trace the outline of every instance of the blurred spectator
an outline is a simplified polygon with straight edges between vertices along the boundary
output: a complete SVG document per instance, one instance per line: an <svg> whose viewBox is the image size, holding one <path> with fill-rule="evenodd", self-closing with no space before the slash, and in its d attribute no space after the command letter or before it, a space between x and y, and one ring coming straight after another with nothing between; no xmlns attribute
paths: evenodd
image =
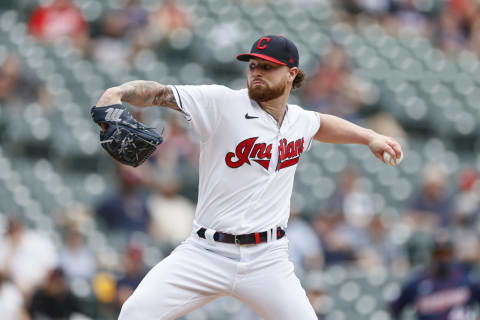
<svg viewBox="0 0 480 320"><path fill-rule="evenodd" d="M375 213L374 203L369 193L363 192L355 183L355 188L345 195L343 206L343 210L346 222L355 227L362 228L368 225Z"/></svg>
<svg viewBox="0 0 480 320"><path fill-rule="evenodd" d="M121 276L118 278L116 286L117 290L116 300L118 307L121 307L123 304L133 292L140 283L147 271L145 265L143 261L143 249L137 245L132 244L127 247L123 257L123 268Z"/></svg>
<svg viewBox="0 0 480 320"><path fill-rule="evenodd" d="M123 68L129 64L132 58L132 46L127 36L128 21L125 20L125 17L120 11L108 13L103 19L102 24L102 32L100 37L95 40L92 52L93 58L98 62L102 64L107 65L113 68Z"/></svg>
<svg viewBox="0 0 480 320"><path fill-rule="evenodd" d="M173 0L165 0L157 9L152 12L149 18L149 30L152 41L155 42L168 38L176 31L182 29L191 29L191 18L186 8L179 3Z"/></svg>
<svg viewBox="0 0 480 320"><path fill-rule="evenodd" d="M8 221L7 233L0 241L0 272L8 277L20 288L22 292L28 296L43 280L49 271L57 265L57 256L54 244L45 236L33 230L26 229L22 221L18 219L13 218Z"/></svg>
<svg viewBox="0 0 480 320"><path fill-rule="evenodd" d="M84 235L78 230L72 227L67 230L65 236L64 245L59 253L59 265L64 271L69 281L72 281L77 279L86 280L89 284L96 271L96 262L94 254L86 244L85 242Z"/></svg>
<svg viewBox="0 0 480 320"><path fill-rule="evenodd" d="M110 195L103 199L96 205L95 210L96 215L100 218L107 228L113 231L124 231L129 232L138 231L147 232L150 221L150 213L148 208L146 196L141 193L139 188L141 187L143 182L141 177L132 169L119 164L118 171L119 189L117 193Z"/></svg>
<svg viewBox="0 0 480 320"><path fill-rule="evenodd" d="M429 164L424 168L422 185L422 189L411 205L408 217L412 219L411 226L417 229L421 228L432 229L437 225L444 227L448 227L451 223L452 202L451 198L446 195L446 184L447 174L443 165L437 164Z"/></svg>
<svg viewBox="0 0 480 320"><path fill-rule="evenodd" d="M22 70L22 65L20 59L16 53L9 53L0 67L0 104L7 105L11 104L18 105L25 105L37 101L44 106L48 103L48 95L44 86L39 83L30 75L27 76Z"/></svg>
<svg viewBox="0 0 480 320"><path fill-rule="evenodd" d="M151 215L150 233L155 240L168 245L172 248L176 247L179 243L187 238L191 234L195 210L195 206L190 200L180 195L181 182L176 179L164 179L157 188L157 193L151 196L149 200L149 206Z"/></svg>
<svg viewBox="0 0 480 320"><path fill-rule="evenodd" d="M354 167L351 166L344 169L341 173L338 178L337 188L332 196L328 200L327 206L329 211L343 214L345 197L356 189L355 185L357 181L359 175L358 170Z"/></svg>
<svg viewBox="0 0 480 320"><path fill-rule="evenodd" d="M422 8L421 1L413 0L397 0L393 1L393 12L395 16L396 30L400 35L419 35L428 36L432 33L430 21L427 16L428 12L428 4ZM433 9L433 5L432 7L429 9Z"/></svg>
<svg viewBox="0 0 480 320"><path fill-rule="evenodd" d="M358 111L363 105L371 102L371 90L368 84L362 81L351 74L351 70L347 55L342 47L335 45L325 57L313 73L305 88L303 97L307 106L314 111L331 114L352 120L356 119Z"/></svg>
<svg viewBox="0 0 480 320"><path fill-rule="evenodd" d="M42 287L40 287L33 295L28 310L33 320L40 319L56 319L60 320L65 319L69 319L74 313L82 313L80 302L73 294L70 290L62 268L57 268L50 271L46 278Z"/></svg>
<svg viewBox="0 0 480 320"><path fill-rule="evenodd" d="M87 48L89 40L88 25L85 20L82 13L71 0L52 0L48 5L38 7L33 11L28 24L29 32L39 40L47 42L51 42L65 37L70 38L75 46L85 52Z"/></svg>
<svg viewBox="0 0 480 320"><path fill-rule="evenodd" d="M446 2L444 11L441 15L451 16L446 19L451 19L451 21L444 21L447 23L451 23L450 27L451 34L456 34L457 36L452 39L453 41L452 46L440 47L448 52L457 53L468 46L469 38L472 39L475 37L474 32L475 24L477 23L479 15L479 10L478 3L474 0L448 0ZM444 24L440 16L440 27L442 28ZM457 31L453 31L453 27L457 27ZM455 46L455 44L459 44L462 46ZM456 38L459 42L455 42Z"/></svg>
<svg viewBox="0 0 480 320"><path fill-rule="evenodd" d="M132 64L137 53L142 49L150 45L146 31L148 24L148 11L143 8L139 0L127 0L122 8L114 11L110 11L102 18L101 25L101 33L93 42L92 54L93 59L109 68L124 69Z"/></svg>
<svg viewBox="0 0 480 320"><path fill-rule="evenodd" d="M478 182L478 172L474 169L468 168L461 171L458 178L458 186L459 192L454 196L453 203L453 217L452 236L455 241L455 249L458 260L468 267L468 269L474 269L480 258L480 244L478 232L478 227L480 211L480 185Z"/></svg>
<svg viewBox="0 0 480 320"><path fill-rule="evenodd" d="M127 34L131 36L135 35L137 31L141 31L148 23L148 11L142 7L140 0L126 0L124 6L119 11L123 16L123 20L126 25Z"/></svg>
<svg viewBox="0 0 480 320"><path fill-rule="evenodd" d="M120 309L116 302L116 293L117 295L116 286L116 281L114 276L111 272L105 271L97 273L93 280L93 289L96 299L98 303L96 312L99 316L98 319L117 319Z"/></svg>
<svg viewBox="0 0 480 320"><path fill-rule="evenodd" d="M360 26L367 21L380 23L389 33L400 36L411 35L420 35L428 38L438 47L448 54L456 54L468 48L478 53L480 48L480 43L478 35L479 24L478 20L479 14L478 2L474 0L449 0L441 1L419 0L341 0L340 4L339 17L344 21L356 23Z"/></svg>
<svg viewBox="0 0 480 320"><path fill-rule="evenodd" d="M371 219L375 213L374 203L369 193L362 191L359 185L359 173L357 168L351 166L344 169L341 173L339 179L339 186L328 202L328 209L342 213L346 222L351 225L359 228L367 226Z"/></svg>
<svg viewBox="0 0 480 320"><path fill-rule="evenodd" d="M437 39L438 47L447 53L457 53L467 47L468 43L468 35L462 27L462 21L460 16L456 14L452 11L446 8L442 12L438 20L437 35Z"/></svg>
<svg viewBox="0 0 480 320"><path fill-rule="evenodd" d="M441 227L450 228L452 223L452 203L451 198L446 196L446 171L442 164L429 164L424 169L421 190L413 200L405 216L405 222L412 232L406 244L406 252L411 266L427 263L430 255L428 250L430 239L435 229L440 226Z"/></svg>
<svg viewBox="0 0 480 320"><path fill-rule="evenodd" d="M368 225L365 233L367 238L368 244L358 253L359 257L359 264L366 270L370 270L376 266L385 266L390 270L394 268L397 270L400 269L406 270L407 266L407 262L404 258L400 247L395 243L391 239L390 227L381 216L382 215L376 214Z"/></svg>
<svg viewBox="0 0 480 320"><path fill-rule="evenodd" d="M5 276L0 273L0 314L3 319L19 320L28 319L26 316L26 311L24 307L24 298L22 294L18 288L13 284L5 279Z"/></svg>
<svg viewBox="0 0 480 320"><path fill-rule="evenodd" d="M322 268L324 260L321 243L314 230L311 225L301 217L300 213L293 209L290 216L287 231L287 236L289 240L289 258L294 265L295 271L299 277L307 270Z"/></svg>
<svg viewBox="0 0 480 320"><path fill-rule="evenodd" d="M400 319L402 312L407 306L412 305L415 309L417 319L439 320L450 319L468 319L469 311L473 304L478 304L480 301L480 287L478 283L472 281L468 276L463 267L456 263L454 256L453 244L446 234L440 232L436 235L432 253L432 263L427 267L415 273L411 279L404 285L398 297L390 305L391 312L394 319Z"/></svg>
<svg viewBox="0 0 480 320"><path fill-rule="evenodd" d="M464 223L472 228L476 226L480 212L480 192L479 173L474 169L468 168L461 171L458 178L458 188L459 192L453 197L453 211L455 220L464 220Z"/></svg>
<svg viewBox="0 0 480 320"><path fill-rule="evenodd" d="M456 256L459 262L465 267L466 271L475 273L476 269L478 266L478 262L480 259L480 245L479 236L477 232L468 227L464 221L462 224L456 224L452 231L452 238L455 239L454 245Z"/></svg>
<svg viewBox="0 0 480 320"><path fill-rule="evenodd" d="M362 230L353 227L344 221L342 213L330 211L327 211L315 216L313 222L314 228L321 241L324 254L325 266L328 267L338 264L355 264L357 261L358 255L357 255L361 248L365 247L366 243L366 238Z"/></svg>
<svg viewBox="0 0 480 320"><path fill-rule="evenodd" d="M370 196L359 188L359 175L358 170L354 167L347 167L341 174L339 178L340 182L336 191L330 198L328 202L326 211L314 218L314 226L323 246L325 259L325 263L328 267L333 264L344 263L353 263L362 262L360 253L367 247L369 239L367 237L365 228L370 222L375 213L373 202Z"/></svg>

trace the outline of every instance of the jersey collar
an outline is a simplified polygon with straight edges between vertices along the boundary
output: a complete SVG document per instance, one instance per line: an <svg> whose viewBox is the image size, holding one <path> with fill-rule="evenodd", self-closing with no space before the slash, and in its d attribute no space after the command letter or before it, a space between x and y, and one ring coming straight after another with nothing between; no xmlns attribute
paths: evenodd
<svg viewBox="0 0 480 320"><path fill-rule="evenodd" d="M283 129L287 127L287 125L289 118L289 108L288 103L286 106L284 118L282 124L279 128L277 122L274 117L263 109L257 101L250 99L251 101L252 106L258 113L262 118L272 122L276 125L278 129L282 130Z"/></svg>

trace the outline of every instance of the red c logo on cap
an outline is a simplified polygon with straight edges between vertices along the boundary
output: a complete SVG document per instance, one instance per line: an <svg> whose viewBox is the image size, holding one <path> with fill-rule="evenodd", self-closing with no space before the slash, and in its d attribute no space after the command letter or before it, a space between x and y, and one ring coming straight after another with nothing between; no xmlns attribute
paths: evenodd
<svg viewBox="0 0 480 320"><path fill-rule="evenodd" d="M257 49L262 50L267 48L267 44L266 43L269 43L271 40L271 38L267 37L263 37L258 41L257 48ZM264 42L267 42L264 44L262 44L262 42L266 41Z"/></svg>

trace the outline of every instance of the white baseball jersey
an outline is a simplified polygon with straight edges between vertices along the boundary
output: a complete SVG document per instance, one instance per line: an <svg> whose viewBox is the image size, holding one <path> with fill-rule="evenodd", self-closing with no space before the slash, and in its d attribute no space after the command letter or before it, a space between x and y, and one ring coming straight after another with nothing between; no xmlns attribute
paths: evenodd
<svg viewBox="0 0 480 320"><path fill-rule="evenodd" d="M300 157L310 147L313 137L320 126L320 117L318 113L306 110L296 105L289 104L282 125L279 127L275 119L261 108L259 104L249 98L247 89L234 90L218 85L204 86L171 86L178 105L184 113L200 140L199 181L199 192L195 218L199 225L222 232L234 234L244 234L264 231L277 226L286 228L290 210L290 202L295 171Z"/></svg>

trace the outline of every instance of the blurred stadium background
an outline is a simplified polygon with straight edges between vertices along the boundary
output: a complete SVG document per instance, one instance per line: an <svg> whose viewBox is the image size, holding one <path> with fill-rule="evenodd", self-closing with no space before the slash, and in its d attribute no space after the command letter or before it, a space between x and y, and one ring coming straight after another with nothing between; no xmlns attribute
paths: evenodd
<svg viewBox="0 0 480 320"><path fill-rule="evenodd" d="M356 319L389 320L388 304L398 293L402 282L413 270L428 263L433 233L443 227L453 235L457 256L476 275L479 255L480 172L480 1L470 0L111 0L1 0L0 5L0 223L0 314L2 319L29 319L28 314L40 314L51 307L51 291L68 291L57 316L32 319L116 319L120 307L147 270L173 249L190 231L197 193L197 144L180 115L159 108L136 112L138 117L165 132L166 141L148 164L136 169L116 165L98 145L98 129L90 119L89 110L106 88L134 79L146 79L168 84L201 84L220 83L237 89L245 85L245 66L235 61L236 54L248 50L255 39L264 34L284 34L299 47L301 68L307 72L308 84L293 95L290 101L320 112L335 114L402 140L406 156L400 167L385 166L374 158L365 147L316 143L302 159L296 177L289 230L291 257L320 319L341 320ZM222 298L187 316L184 320L254 319L250 311L234 299Z"/></svg>

